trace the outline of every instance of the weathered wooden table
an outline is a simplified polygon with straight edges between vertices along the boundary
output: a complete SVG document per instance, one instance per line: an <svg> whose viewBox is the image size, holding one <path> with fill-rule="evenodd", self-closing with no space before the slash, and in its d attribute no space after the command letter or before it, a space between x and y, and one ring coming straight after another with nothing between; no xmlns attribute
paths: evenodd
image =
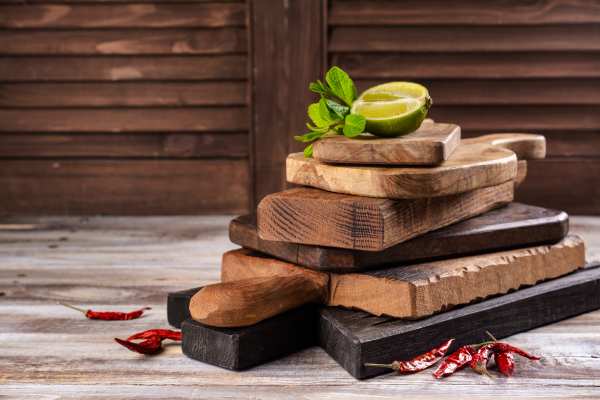
<svg viewBox="0 0 600 400"><path fill-rule="evenodd" d="M165 297L167 292L201 285L218 280L221 253L234 247L227 239L228 216L218 217L85 218L37 218L5 220L0 225L0 398L7 398L235 398L295 399L302 398L352 399L469 397L490 398L600 397L600 310L512 337L509 341L544 356L540 364L518 360L516 375L512 379L483 377L466 371L444 381L435 381L428 372L406 376L387 375L366 381L356 381L321 350L315 347L239 374L190 360L183 356L178 345L171 345L158 357L146 357L131 353L114 343L112 337L124 337L133 332L156 327L166 327ZM130 309L143 305L154 307L147 316L134 321L114 322L91 321L76 312L56 304L57 299L98 308ZM573 217L571 230L582 235L588 243L588 259L600 259L600 218Z"/></svg>

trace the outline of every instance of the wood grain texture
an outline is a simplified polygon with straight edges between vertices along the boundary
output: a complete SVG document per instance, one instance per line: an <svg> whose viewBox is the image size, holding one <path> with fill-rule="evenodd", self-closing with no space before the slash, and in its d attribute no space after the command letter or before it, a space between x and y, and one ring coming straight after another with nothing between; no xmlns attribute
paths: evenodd
<svg viewBox="0 0 600 400"><path fill-rule="evenodd" d="M317 344L318 332L318 311L315 305L306 305L299 308L294 309L248 327L240 328L216 328L204 325L192 320L187 320L182 323L182 331L183 335L182 348L182 353L193 359L224 368L239 371L285 356Z"/></svg>
<svg viewBox="0 0 600 400"><path fill-rule="evenodd" d="M0 128L0 132L16 132L20 131L36 133L43 132L125 132L140 131L144 132L187 131L238 131L248 129L249 124L247 109L243 107L222 107L200 108L188 107L190 108L163 108L159 110L148 108L74 109L40 109L30 110L8 109L0 109L0 118L3 122Z"/></svg>
<svg viewBox="0 0 600 400"><path fill-rule="evenodd" d="M546 0L527 3L515 0L489 3L483 8L477 0L463 0L455 2L452 7L448 7L447 1L439 0L427 1L426 6L423 2L416 0L404 1L402 7L398 7L397 2L389 0L377 2L377 7L369 0L336 0L331 2L329 24L336 26L349 26L422 25L464 25L475 26L479 25L508 26L517 25L576 24L595 23L600 22L600 6L592 1L564 0Z"/></svg>
<svg viewBox="0 0 600 400"><path fill-rule="evenodd" d="M598 183L598 177L600 173L600 158L578 158L558 158L543 160L530 161L528 167L529 177L519 189L517 199L523 201L538 205L563 209L572 213L594 215L600 214L600 187ZM563 188L567 181L569 188L577 188L577 191Z"/></svg>
<svg viewBox="0 0 600 400"><path fill-rule="evenodd" d="M213 327L232 328L250 326L305 304L316 303L321 303L327 295L327 277L323 276L317 283L308 277L298 274L281 279L277 276L259 276L247 279L224 280L222 282L205 286L192 297L189 304L190 317L196 322ZM224 266L230 257L224 256Z"/></svg>
<svg viewBox="0 0 600 400"><path fill-rule="evenodd" d="M343 367L355 377L361 379L383 374L389 371L379 368L367 368L362 365L366 362L377 363L391 362L397 359L409 359L431 348L431 344L450 337L456 338L452 351L459 346L486 340L485 330L490 331L499 339L600 308L600 270L596 263L581 271L508 294L417 321L404 321L370 316L366 314L334 308L324 308L321 313L320 334L320 345ZM543 359L541 364L546 365L548 361ZM541 347L540 352L545 356L544 351Z"/></svg>
<svg viewBox="0 0 600 400"><path fill-rule="evenodd" d="M429 168L415 167L350 166L346 165L336 165L321 163L312 158L307 158L301 153L293 153L287 157L286 170L288 182L322 189L338 193L395 199L403 199L426 198L453 194L502 183L514 179L517 175L517 157L524 159L535 159L545 157L545 140L542 135L514 134L491 135L462 141L449 158L438 166Z"/></svg>
<svg viewBox="0 0 600 400"><path fill-rule="evenodd" d="M309 83L324 73L326 61L326 0L251 0L249 4L250 32L252 53L251 62L252 133L251 138L253 180L254 184L253 202L255 206L266 195L286 188L285 171L285 158L289 152L299 150L301 145L293 140L292 132L301 132L305 127L306 105L313 100L313 95L306 89Z"/></svg>
<svg viewBox="0 0 600 400"><path fill-rule="evenodd" d="M448 159L460 143L460 127L454 124L434 123L424 122L420 128L414 132L397 138L382 139L368 134L364 134L352 139L338 135L319 140L313 144L313 158L318 161L323 162L349 164L393 164L416 165L437 165Z"/></svg>
<svg viewBox="0 0 600 400"><path fill-rule="evenodd" d="M516 203L511 203L506 206L432 232L378 252L351 250L263 240L258 237L255 216L244 216L233 219L229 226L229 237L232 242L239 245L294 264L298 264L312 269L342 273L371 269L385 265L413 263L430 259L455 257L465 255L556 242L562 239L568 232L568 216L564 212Z"/></svg>
<svg viewBox="0 0 600 400"><path fill-rule="evenodd" d="M115 56L107 57L99 56L77 57L33 57L27 56L15 58L0 57L0 76L2 81L6 82L43 81L60 81L73 82L90 81L191 80L244 79L247 75L246 66L246 55L224 55L222 56L180 56L164 57L142 56Z"/></svg>
<svg viewBox="0 0 600 400"><path fill-rule="evenodd" d="M592 312L512 336L506 341L545 357L541 363L518 363L517 375L510 379L497 378L492 385L489 379L467 371L439 383L428 373L399 377L392 374L378 377L359 383L321 348L313 347L242 373L235 373L190 359L182 355L179 345L168 345L159 357L141 357L117 346L111 339L155 327L168 327L165 303L167 293L207 284L218 280L222 253L236 247L228 241L227 230L230 216L187 216L172 217L3 217L0 233L0 258L4 261L0 270L0 291L5 293L0 303L2 395L15 398L57 397L74 400L89 399L189 398L191 392L207 398L233 398L248 394L264 400L296 400L300 397L337 399L392 398L447 398L548 399L552 397L595 397L600 360L596 357L600 343L600 312ZM154 309L142 319L110 323L102 326L56 304L56 299L101 309L129 310L141 306L150 306ZM582 235L588 245L589 259L600 259L600 218L574 216L571 220L572 231ZM557 310L564 310L593 299L586 292L575 291L581 298L561 296L556 299ZM389 344L383 343L379 349L388 349L400 358L409 349L403 340L392 338ZM482 317L479 325L468 325L477 331L474 341L483 339L481 331L489 329L496 333L496 323ZM506 319L521 321L525 313L511 305L516 314L490 313L494 320L503 324ZM366 321L387 321L363 313L347 311ZM424 348L430 347L440 333L434 333L434 338L421 336ZM543 317L548 314L533 311L532 317ZM6 223L23 228L7 230ZM544 307L551 302L536 302Z"/></svg>
<svg viewBox="0 0 600 400"><path fill-rule="evenodd" d="M181 27L208 27L245 26L245 9L244 4L211 3L205 4L182 3L170 4L137 4L133 3L121 5L117 7L110 4L26 4L12 5L0 4L0 28L150 28Z"/></svg>
<svg viewBox="0 0 600 400"><path fill-rule="evenodd" d="M223 28L221 29L198 29L190 30L173 29L133 30L71 30L49 31L45 30L23 31L6 31L0 32L0 55L134 55L211 54L245 53L247 46L246 32L244 28Z"/></svg>
<svg viewBox="0 0 600 400"><path fill-rule="evenodd" d="M213 212L243 212L248 210L248 165L246 160L78 160L51 159L47 160L2 160L0 171L0 186L4 188L3 195L0 199L0 215L65 214L83 215L112 213L131 215L174 214L188 214Z"/></svg>
<svg viewBox="0 0 600 400"><path fill-rule="evenodd" d="M404 200L395 200L371 198L345 195L307 188L292 189L267 196L258 206L257 215L258 232L261 239L363 250L379 251L425 233L480 214L510 202L513 198L513 181L502 184L459 194L428 199Z"/></svg>
<svg viewBox="0 0 600 400"><path fill-rule="evenodd" d="M425 28L421 26L400 26L391 27L337 27L332 30L328 47L330 52L397 52L401 53L430 52L495 52L560 51L600 51L600 29L595 25L571 25L515 26L510 28L494 26L429 26Z"/></svg>
<svg viewBox="0 0 600 400"><path fill-rule="evenodd" d="M193 318L200 317L201 322L215 326L244 326L273 316L273 305L279 305L283 311L288 309L286 305L299 305L321 300L326 305L362 310L377 316L384 315L399 318L421 318L494 295L501 294L548 279L564 275L584 266L585 262L585 248L583 240L576 236L568 236L556 244L540 246L404 266L397 266L365 273L327 274L308 270L293 264L261 256L243 249L227 253L223 258L222 269L222 283L209 286L213 289L209 295L200 296L206 288L194 295L190 304L190 311ZM322 291L316 295L304 295L302 291L288 291L287 287L310 287L311 282ZM246 318L247 310L252 310L252 319ZM268 287L263 286L267 280L274 283ZM240 312L227 312L236 307ZM270 298L268 305L262 301ZM220 299L228 299L229 305ZM219 314L213 319L210 314Z"/></svg>
<svg viewBox="0 0 600 400"><path fill-rule="evenodd" d="M5 107L33 108L38 107L108 107L123 106L127 107L148 106L215 106L232 105L237 106L246 104L246 83L242 81L197 82L189 81L187 82L97 82L65 83L0 83L0 106Z"/></svg>
<svg viewBox="0 0 600 400"><path fill-rule="evenodd" d="M149 158L244 158L248 157L248 136L246 132L167 133L34 133L0 133L0 157L7 158L25 158L34 156L38 158L90 157L99 158Z"/></svg>
<svg viewBox="0 0 600 400"><path fill-rule="evenodd" d="M500 80L490 79L432 79L426 80L418 78L417 81L427 87L435 102L435 106L484 105L579 105L589 104L594 105L600 104L600 79L594 79L512 79L504 79ZM367 80L354 80L359 92L388 81L387 79L369 79ZM461 96L456 96L458 91Z"/></svg>
<svg viewBox="0 0 600 400"><path fill-rule="evenodd" d="M375 57L368 53L331 53L330 64L339 66L355 79L411 80L436 79L487 79L591 78L600 78L600 57L597 53L571 52L568 57L559 57L555 54L544 52L524 52L517 55L513 53L421 53L408 55L400 53L383 53Z"/></svg>

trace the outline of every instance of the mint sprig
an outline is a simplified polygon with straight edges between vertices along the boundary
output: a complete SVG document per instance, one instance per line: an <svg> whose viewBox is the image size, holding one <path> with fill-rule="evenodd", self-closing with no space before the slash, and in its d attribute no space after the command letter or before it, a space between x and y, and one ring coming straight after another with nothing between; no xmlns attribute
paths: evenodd
<svg viewBox="0 0 600 400"><path fill-rule="evenodd" d="M363 116L356 114L351 114L351 107L357 96L357 91L353 81L341 68L334 66L326 73L325 83L320 80L310 83L309 90L320 95L320 100L316 103L309 104L307 112L311 123L306 124L309 132L299 136L294 136L295 140L306 143L311 143L304 150L305 157L311 157L313 144L317 140L326 135L340 134L352 138L357 136L364 132L366 121Z"/></svg>

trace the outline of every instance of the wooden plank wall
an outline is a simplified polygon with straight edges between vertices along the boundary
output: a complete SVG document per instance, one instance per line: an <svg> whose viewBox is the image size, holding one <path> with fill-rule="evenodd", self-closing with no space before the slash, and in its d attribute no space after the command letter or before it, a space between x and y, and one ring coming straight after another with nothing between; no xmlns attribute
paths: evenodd
<svg viewBox="0 0 600 400"><path fill-rule="evenodd" d="M243 2L86 0L40 1L1 0L0 5L0 189L0 214L172 214L225 212L240 213L249 209L249 153L248 72L246 6Z"/></svg>
<svg viewBox="0 0 600 400"><path fill-rule="evenodd" d="M563 209L573 213L600 214L600 2L592 0L489 1L461 0L450 2L439 0L372 1L366 0L331 0L329 7L329 64L343 67L356 79L360 90L390 80L414 80L429 86L434 102L431 114L436 120L457 122L461 125L465 136L504 131L529 131L545 134L549 140L549 159L529 164L529 179L519 191L518 200Z"/></svg>

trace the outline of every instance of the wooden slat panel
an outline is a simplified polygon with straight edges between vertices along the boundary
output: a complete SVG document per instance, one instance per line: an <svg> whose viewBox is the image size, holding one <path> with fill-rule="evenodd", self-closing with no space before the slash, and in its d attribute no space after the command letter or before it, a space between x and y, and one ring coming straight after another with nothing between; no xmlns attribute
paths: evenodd
<svg viewBox="0 0 600 400"><path fill-rule="evenodd" d="M191 108L131 109L31 109L26 110L12 109L0 109L0 132L100 132L128 132L132 131L155 132L200 131L236 131L248 129L248 113L246 107L227 107Z"/></svg>
<svg viewBox="0 0 600 400"><path fill-rule="evenodd" d="M502 51L587 51L600 49L600 25L559 26L485 27L462 26L440 27L375 27L365 28L361 27L337 28L333 29L330 38L329 50L336 52L383 52L387 51L408 52L426 52L430 51L445 52Z"/></svg>
<svg viewBox="0 0 600 400"><path fill-rule="evenodd" d="M573 214L600 214L600 186L597 181L600 174L600 157L591 159L552 159L532 161L528 162L528 175L524 183L517 190L516 199L525 203L564 210Z"/></svg>
<svg viewBox="0 0 600 400"><path fill-rule="evenodd" d="M151 80L188 80L235 79L245 79L247 74L246 57L239 55L229 56L192 56L148 57L144 56L130 57L125 56L105 57L34 57L0 58L0 81L85 81L89 80L106 81Z"/></svg>
<svg viewBox="0 0 600 400"><path fill-rule="evenodd" d="M331 65L337 65L343 68L355 79L392 79L477 78L595 78L600 77L600 54L591 53L565 53L561 54L528 52L530 53L478 53L456 54L449 53L423 54L408 54L390 53L374 55L366 53L334 53L331 59Z"/></svg>
<svg viewBox="0 0 600 400"><path fill-rule="evenodd" d="M81 83L0 83L0 107L78 107L101 106L166 106L241 105L246 104L246 82L221 82L157 82Z"/></svg>
<svg viewBox="0 0 600 400"><path fill-rule="evenodd" d="M42 5L25 3L18 5L0 5L0 28L133 28L200 27L245 26L245 4L214 3L210 4L177 3L165 4L125 4L116 6L109 4L48 4Z"/></svg>
<svg viewBox="0 0 600 400"><path fill-rule="evenodd" d="M184 30L129 30L109 31L97 30L35 31L31 32L17 31L0 31L0 54L9 55L54 55L137 54L217 54L245 52L247 41L244 28L225 28L219 29Z"/></svg>
<svg viewBox="0 0 600 400"><path fill-rule="evenodd" d="M369 0L347 1L333 0L330 5L329 24L334 25L427 25L431 24L448 25L464 24L469 25L531 25L565 23L570 24L600 22L600 4L593 0L545 0L524 2L519 0L496 1L486 1L484 5L478 0L463 0L450 2L443 0L429 0L425 2L418 0L406 0L399 2L390 0L374 2Z"/></svg>
<svg viewBox="0 0 600 400"><path fill-rule="evenodd" d="M250 2L252 22L250 24L253 54L251 59L252 81L253 132L252 133L254 193L254 206L267 194L281 190L286 187L285 170L285 159L288 153L302 147L293 140L293 133L304 132L306 119L306 105L315 98L307 89L309 82L322 76L325 62L326 36L324 8L326 0L254 0Z"/></svg>
<svg viewBox="0 0 600 400"><path fill-rule="evenodd" d="M430 93L436 106L443 105L515 105L519 104L546 105L595 105L600 104L600 79L550 79L504 80L423 80L417 79L416 81L426 86ZM357 80L356 84L360 91L387 81L388 80Z"/></svg>
<svg viewBox="0 0 600 400"><path fill-rule="evenodd" d="M167 134L146 134L142 133L130 134L116 134L112 133L100 134L89 133L57 134L4 133L0 134L0 157L6 158L79 157L130 157L185 158L213 158L217 157L232 158L248 157L248 135L244 131L234 133L211 133L193 134L189 133Z"/></svg>
<svg viewBox="0 0 600 400"><path fill-rule="evenodd" d="M600 106L522 106L516 107L504 106L500 107L488 106L459 106L455 107L434 105L430 113L431 117L436 120L456 123L466 130L477 130L497 131L508 130L517 131L543 129L556 130L560 129L569 130L600 130Z"/></svg>
<svg viewBox="0 0 600 400"><path fill-rule="evenodd" d="M240 213L248 211L248 166L246 160L136 160L72 160L28 160L16 161L2 160L0 164L0 187L4 188L0 199L0 215L15 214L120 214L138 215L159 214L188 214L217 212Z"/></svg>

